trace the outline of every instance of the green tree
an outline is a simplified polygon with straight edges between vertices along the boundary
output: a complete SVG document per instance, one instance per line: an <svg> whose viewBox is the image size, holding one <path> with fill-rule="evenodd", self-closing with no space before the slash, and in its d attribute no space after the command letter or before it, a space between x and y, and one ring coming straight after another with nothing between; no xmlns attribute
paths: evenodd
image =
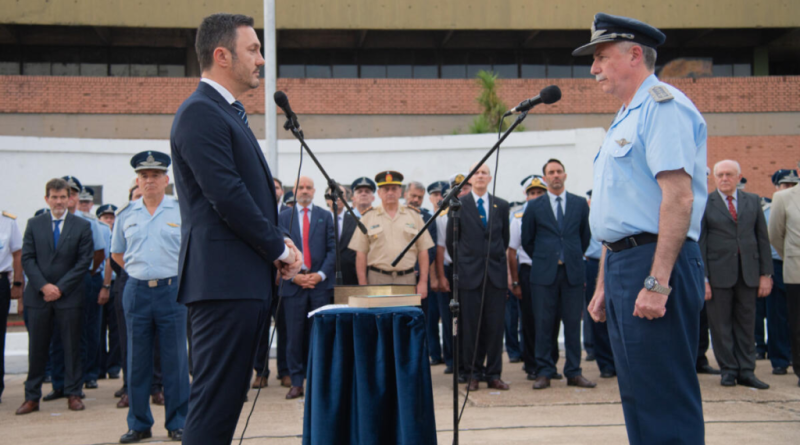
<svg viewBox="0 0 800 445"><path fill-rule="evenodd" d="M469 127L468 132L473 134L484 133L495 133L503 115L508 108L504 102L499 98L497 92L501 83L498 79L498 75L490 71L481 70L477 73L476 82L480 88L480 93L476 99L481 109L481 114L475 117ZM505 131L511 123L507 120L503 122L502 131ZM520 131L524 129L519 125L514 131Z"/></svg>

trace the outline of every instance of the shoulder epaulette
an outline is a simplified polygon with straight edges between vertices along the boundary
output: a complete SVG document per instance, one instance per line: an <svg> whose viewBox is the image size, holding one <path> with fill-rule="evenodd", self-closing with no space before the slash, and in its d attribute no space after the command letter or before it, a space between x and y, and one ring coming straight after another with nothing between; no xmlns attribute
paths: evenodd
<svg viewBox="0 0 800 445"><path fill-rule="evenodd" d="M361 213L362 217L366 214L375 209L372 207L371 207L365 211Z"/></svg>
<svg viewBox="0 0 800 445"><path fill-rule="evenodd" d="M514 214L515 218L522 218L524 216L524 212L519 212Z"/></svg>
<svg viewBox="0 0 800 445"><path fill-rule="evenodd" d="M408 206L406 206L406 208L412 210L418 214L422 213L420 211L420 210L414 207Z"/></svg>
<svg viewBox="0 0 800 445"><path fill-rule="evenodd" d="M129 200L129 202L122 206L117 210L116 215L119 215L126 209L130 206L131 202Z"/></svg>
<svg viewBox="0 0 800 445"><path fill-rule="evenodd" d="M17 219L17 216L8 212L4 211L3 210L2 215L9 218L13 220Z"/></svg>
<svg viewBox="0 0 800 445"><path fill-rule="evenodd" d="M657 85L649 88L649 93L653 99L655 101L659 103L666 102L674 99L674 97L665 86L661 85Z"/></svg>

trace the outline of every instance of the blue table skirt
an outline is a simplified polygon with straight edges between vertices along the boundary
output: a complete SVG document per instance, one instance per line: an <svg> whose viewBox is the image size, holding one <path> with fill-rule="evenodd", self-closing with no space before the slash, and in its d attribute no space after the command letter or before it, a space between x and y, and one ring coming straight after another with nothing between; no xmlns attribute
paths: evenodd
<svg viewBox="0 0 800 445"><path fill-rule="evenodd" d="M437 444L430 370L427 348L424 315L420 308L340 309L321 312L315 315L310 345L305 407L303 445L357 444L410 444Z"/></svg>

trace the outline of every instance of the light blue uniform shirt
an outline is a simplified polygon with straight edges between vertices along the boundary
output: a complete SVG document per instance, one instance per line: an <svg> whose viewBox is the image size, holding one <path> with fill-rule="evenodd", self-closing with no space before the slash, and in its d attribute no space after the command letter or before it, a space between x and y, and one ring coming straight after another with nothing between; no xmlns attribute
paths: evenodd
<svg viewBox="0 0 800 445"><path fill-rule="evenodd" d="M180 228L181 220L178 202L166 195L152 216L146 209L143 198L133 202L117 215L112 238L111 253L124 253L125 270L131 277L141 280L150 280L167 278L177 276L180 245Z"/></svg>
<svg viewBox="0 0 800 445"><path fill-rule="evenodd" d="M602 244L593 237L590 240L590 244L585 253L585 256L592 259L599 260L602 254Z"/></svg>
<svg viewBox="0 0 800 445"><path fill-rule="evenodd" d="M773 260L777 260L782 261L782 259L778 253L772 245L770 245ZM771 210L771 206L767 206L765 210L764 208L764 213L767 226L769 225L769 221Z"/></svg>
<svg viewBox="0 0 800 445"><path fill-rule="evenodd" d="M76 210L74 214L89 222L91 226L92 238L93 236L94 251L103 250L107 252L108 245L100 227L101 224L96 220L90 217L80 210ZM89 270L92 271L93 261L89 264ZM98 267L98 271L103 271L103 266Z"/></svg>
<svg viewBox="0 0 800 445"><path fill-rule="evenodd" d="M602 242L614 242L626 237L645 232L657 234L662 194L655 177L660 172L682 169L692 177L693 206L688 237L697 241L700 235L702 218L708 197L707 178L707 130L705 120L694 105L682 92L651 75L641 85L628 108L622 107L611 126L595 160L594 167L594 181L590 225L593 238ZM651 95L650 89L662 85L674 98L658 103Z"/></svg>
<svg viewBox="0 0 800 445"><path fill-rule="evenodd" d="M100 230L104 240L105 244L105 255L104 260L98 269L98 271L102 276L105 269L105 261L109 258L110 254L111 242L111 230L109 226L102 222L98 221L98 226ZM112 270L112 281L114 278L114 274Z"/></svg>

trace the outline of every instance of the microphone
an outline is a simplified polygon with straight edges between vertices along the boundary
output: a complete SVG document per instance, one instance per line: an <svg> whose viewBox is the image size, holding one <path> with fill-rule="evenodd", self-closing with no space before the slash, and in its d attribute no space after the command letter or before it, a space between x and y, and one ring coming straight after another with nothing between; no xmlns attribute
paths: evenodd
<svg viewBox="0 0 800 445"><path fill-rule="evenodd" d="M293 127L300 131L300 127L298 122L297 117L290 107L288 98L283 91L276 91L274 94L274 101L277 106L281 108Z"/></svg>
<svg viewBox="0 0 800 445"><path fill-rule="evenodd" d="M561 91L559 87L555 85L553 85L543 88L538 95L532 98L523 101L506 113L507 116L513 113L521 113L532 109L533 107L542 103L547 104L555 103L561 99Z"/></svg>

